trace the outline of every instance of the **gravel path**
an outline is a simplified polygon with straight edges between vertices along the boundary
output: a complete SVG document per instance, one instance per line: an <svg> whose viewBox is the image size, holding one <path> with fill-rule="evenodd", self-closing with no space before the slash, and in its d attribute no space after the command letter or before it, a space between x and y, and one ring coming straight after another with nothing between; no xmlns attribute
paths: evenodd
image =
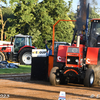
<svg viewBox="0 0 100 100"><path fill-rule="evenodd" d="M66 100L98 100L96 99L100 100L100 87L93 87L91 88L85 87L81 84L74 84L70 83L67 85L61 85L55 86L51 86L49 82L36 81L32 81L24 82L11 80L5 79L0 79L0 100L58 100L59 95L60 91L62 91L66 92Z"/></svg>

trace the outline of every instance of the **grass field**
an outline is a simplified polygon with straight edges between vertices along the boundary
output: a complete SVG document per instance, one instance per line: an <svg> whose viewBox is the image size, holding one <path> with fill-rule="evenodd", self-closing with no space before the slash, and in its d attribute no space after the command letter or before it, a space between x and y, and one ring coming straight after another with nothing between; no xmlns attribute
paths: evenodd
<svg viewBox="0 0 100 100"><path fill-rule="evenodd" d="M29 65L19 65L19 68L6 69L0 69L0 74L12 74L25 73L31 73L31 66Z"/></svg>

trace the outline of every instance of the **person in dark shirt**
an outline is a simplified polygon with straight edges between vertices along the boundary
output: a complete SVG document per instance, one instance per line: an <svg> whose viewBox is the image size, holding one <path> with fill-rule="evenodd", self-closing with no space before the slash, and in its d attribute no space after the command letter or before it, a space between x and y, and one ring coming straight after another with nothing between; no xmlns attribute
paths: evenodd
<svg viewBox="0 0 100 100"><path fill-rule="evenodd" d="M52 55L52 45L50 46L50 50L47 45L47 41L45 41L45 45L48 52L48 56L51 55Z"/></svg>

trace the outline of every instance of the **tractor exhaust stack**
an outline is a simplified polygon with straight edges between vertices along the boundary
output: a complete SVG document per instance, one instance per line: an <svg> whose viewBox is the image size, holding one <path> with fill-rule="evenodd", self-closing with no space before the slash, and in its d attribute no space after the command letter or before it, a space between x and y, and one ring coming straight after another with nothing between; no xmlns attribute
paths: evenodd
<svg viewBox="0 0 100 100"><path fill-rule="evenodd" d="M80 36L78 34L77 38L77 42L76 46L79 47L80 45Z"/></svg>

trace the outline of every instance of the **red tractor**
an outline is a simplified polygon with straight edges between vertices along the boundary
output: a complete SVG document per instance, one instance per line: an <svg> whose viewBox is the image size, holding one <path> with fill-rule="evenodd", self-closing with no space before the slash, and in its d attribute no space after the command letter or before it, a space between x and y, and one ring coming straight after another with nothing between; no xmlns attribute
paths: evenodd
<svg viewBox="0 0 100 100"><path fill-rule="evenodd" d="M31 57L32 49L36 48L33 46L32 45L32 40L31 42L32 37L28 35L17 34L19 35L15 35L14 37L11 37L11 44L6 44L0 45L0 61L9 60L9 61L20 62L18 63L23 64L30 65L31 63ZM14 38L14 43L13 41Z"/></svg>
<svg viewBox="0 0 100 100"><path fill-rule="evenodd" d="M59 45L59 47L57 49L56 54L54 51L54 43L53 45L52 43L53 47L52 55L54 55L54 59L56 59L56 61L54 60L53 64L53 68L51 69L50 76L50 83L53 85L61 84L65 84L71 81L83 81L84 85L85 86L89 87L93 86L93 85L98 83L98 79L100 70L100 47L100 19L91 19L91 25L89 34L87 34L87 30L88 26L87 24L89 8L89 3L87 7L86 0L80 0L80 10L80 12L78 8L78 13L82 13L77 15L80 17L77 17L76 22L76 27L73 38L71 44L71 46L65 45ZM55 25L54 24L53 31L53 44L54 42L54 29ZM59 20L57 23L60 21L65 21L63 20ZM77 35L77 40L75 40L75 38Z"/></svg>

